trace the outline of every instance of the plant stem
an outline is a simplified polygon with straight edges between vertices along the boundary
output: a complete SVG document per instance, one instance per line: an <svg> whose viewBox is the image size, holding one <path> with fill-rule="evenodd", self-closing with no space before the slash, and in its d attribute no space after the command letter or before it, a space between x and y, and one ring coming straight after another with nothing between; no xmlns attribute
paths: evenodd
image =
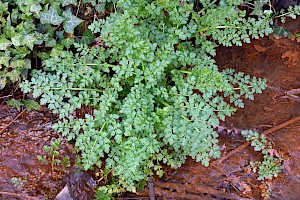
<svg viewBox="0 0 300 200"><path fill-rule="evenodd" d="M198 32L202 32L206 31L210 29L216 29L231 28L239 29L242 27L235 27L227 26L223 25L223 26L210 27L206 27L198 30Z"/></svg>
<svg viewBox="0 0 300 200"><path fill-rule="evenodd" d="M276 16L274 16L274 19L277 18L283 17L288 15L292 12L287 12L289 13L284 13L280 15Z"/></svg>
<svg viewBox="0 0 300 200"><path fill-rule="evenodd" d="M204 8L202 9L198 12L199 15L206 10L206 8ZM211 6L215 3L216 3L217 0L213 0L210 4L209 6Z"/></svg>
<svg viewBox="0 0 300 200"><path fill-rule="evenodd" d="M90 155L91 154L94 148L98 138L96 138L90 151ZM99 134L101 134L106 124L106 121L102 126L99 132Z"/></svg>
<svg viewBox="0 0 300 200"><path fill-rule="evenodd" d="M147 83L147 81L145 71L144 62L142 62L142 68L144 76L145 83Z"/></svg>
<svg viewBox="0 0 300 200"><path fill-rule="evenodd" d="M163 101L160 101L158 98L154 97L154 101L155 100L164 105L167 107L171 106L167 103Z"/></svg>
<svg viewBox="0 0 300 200"><path fill-rule="evenodd" d="M67 90L82 91L92 91L103 92L103 90L91 88L50 88L50 90L60 90L64 89ZM42 89L46 87L40 87Z"/></svg>
<svg viewBox="0 0 300 200"><path fill-rule="evenodd" d="M183 70L177 70L182 73L191 74L193 72L189 71Z"/></svg>
<svg viewBox="0 0 300 200"><path fill-rule="evenodd" d="M87 63L88 66L103 66L112 67L113 68L117 66L118 65L114 65L106 63L96 64L98 63Z"/></svg>
<svg viewBox="0 0 300 200"><path fill-rule="evenodd" d="M233 90L241 90L241 88L233 88ZM253 88L255 86L246 86L249 88Z"/></svg>

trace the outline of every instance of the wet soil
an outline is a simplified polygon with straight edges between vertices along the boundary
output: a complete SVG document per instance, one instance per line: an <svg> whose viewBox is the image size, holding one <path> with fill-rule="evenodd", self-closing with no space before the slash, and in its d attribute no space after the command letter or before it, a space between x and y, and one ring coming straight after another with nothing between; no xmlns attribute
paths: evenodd
<svg viewBox="0 0 300 200"><path fill-rule="evenodd" d="M190 159L179 169L165 168L166 175L161 179L154 178L154 188L156 199L201 199L206 200L217 199L221 200L230 199L264 199L268 192L271 199L286 200L296 200L300 198L300 120L296 120L300 115L300 103L298 90L300 86L300 43L286 38L278 39L271 36L254 41L250 44L246 44L241 47L219 47L216 62L222 68L233 68L248 74L268 79L268 87L262 94L256 95L254 101L245 101L245 109L239 109L233 117L227 119L222 125L224 129L220 131L220 144L222 151L222 156L220 160L216 160L208 168ZM66 173L65 169L57 169L53 171L52 165L40 163L36 156L46 154L43 150L43 145L49 145L52 140L60 136L50 128L54 119L48 110L43 107L40 111L24 112L16 119L19 113L15 109L8 107L2 102L0 109L0 199L53 199L64 186ZM256 130L260 133L272 129L266 137L272 141L276 155L284 158L283 171L278 177L265 181L258 181L256 174L247 169L250 161L257 161L262 159L262 155L254 151L252 147L245 145L245 141L240 134L241 129L249 129ZM149 190L147 189L143 192L136 194L128 194L117 199L149 199ZM59 152L61 156L68 155L73 158L72 147L64 142ZM12 177L24 179L19 185L13 184ZM292 30L299 30L298 23L291 24ZM276 129L281 124L296 118L293 123L286 124ZM244 149L239 147L244 145Z"/></svg>
<svg viewBox="0 0 300 200"><path fill-rule="evenodd" d="M42 162L37 159L37 155L46 155L46 153L43 149L44 144L50 146L50 142L59 137L58 133L56 133L51 129L52 121L52 116L49 110L43 108L39 111L23 112L19 113L16 109L9 107L2 104L0 108L0 129L1 133L0 138L0 199L6 200L27 199L53 199L65 185L64 179L67 171L67 168L56 166ZM61 154L56 158L61 159L67 155L73 160L74 156L72 152L72 148L63 141L62 141L59 152Z"/></svg>

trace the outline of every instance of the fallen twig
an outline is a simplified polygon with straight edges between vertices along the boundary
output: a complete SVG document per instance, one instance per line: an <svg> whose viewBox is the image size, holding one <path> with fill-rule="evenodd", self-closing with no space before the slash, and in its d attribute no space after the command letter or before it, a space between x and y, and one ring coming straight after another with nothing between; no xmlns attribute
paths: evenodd
<svg viewBox="0 0 300 200"><path fill-rule="evenodd" d="M5 98L11 97L13 95L8 95L0 97L0 99Z"/></svg>
<svg viewBox="0 0 300 200"><path fill-rule="evenodd" d="M230 157L236 153L242 150L247 147L252 143L249 142L247 142L237 148L224 155L224 156L219 159L214 161L214 162L211 163L211 166L213 166L218 169L217 166L221 164L222 162Z"/></svg>
<svg viewBox="0 0 300 200"><path fill-rule="evenodd" d="M199 185L188 185L190 186L189 188L185 187L186 185L187 184L183 185L174 183L167 182L169 183L158 183L155 185L159 186L155 188L156 195L157 194L163 196L167 196L163 193L169 193L173 191L176 191L172 194L178 197L192 199L202 199L199 195L195 195L195 193L203 194L207 194L216 196L220 198L224 198L234 200L240 200L244 199L239 196L238 195L220 191L213 188ZM188 195L193 195L190 197L196 197L194 198L188 198ZM162 189L165 188L167 189ZM165 190L168 189L170 190Z"/></svg>
<svg viewBox="0 0 300 200"><path fill-rule="evenodd" d="M155 200L154 184L154 183L152 178L149 178L148 181L149 192L150 200Z"/></svg>
<svg viewBox="0 0 300 200"><path fill-rule="evenodd" d="M156 190L158 191L160 196L165 197L169 197L171 199L172 196L172 199L182 199L197 200L201 199L202 200L209 200L213 199L211 197L201 196L196 194L186 193L180 193L179 195L179 193L166 190L160 189L160 188Z"/></svg>
<svg viewBox="0 0 300 200"><path fill-rule="evenodd" d="M269 134L278 130L285 127L286 126L287 126L300 120L300 116L296 117L281 124L267 130L262 133L266 135Z"/></svg>
<svg viewBox="0 0 300 200"><path fill-rule="evenodd" d="M31 200L39 200L39 198L25 195L26 194L19 194L15 193L7 192L0 191L0 194L4 195L13 196L19 197Z"/></svg>
<svg viewBox="0 0 300 200"><path fill-rule="evenodd" d="M296 89L291 89L290 91L286 91L282 89L277 87L269 86L268 88L279 92L284 95L284 96L280 98L286 98L296 101L300 102L300 97L296 95L299 94L300 94L300 88Z"/></svg>
<svg viewBox="0 0 300 200"><path fill-rule="evenodd" d="M1 130L0 133L1 134L12 124L27 110L25 109L21 111L14 119Z"/></svg>
<svg viewBox="0 0 300 200"><path fill-rule="evenodd" d="M115 200L149 200L149 198L147 197L142 197L138 196L136 197L116 197Z"/></svg>
<svg viewBox="0 0 300 200"><path fill-rule="evenodd" d="M217 168L217 165L221 164L222 162L230 157L236 153L244 149L250 145L251 143L252 142L247 142L232 151L228 153L221 158L211 163L211 166L215 166L213 167ZM300 120L300 116L298 116L281 124L267 130L261 133L266 135L276 131L282 128L283 128L288 125L298 121Z"/></svg>
<svg viewBox="0 0 300 200"><path fill-rule="evenodd" d="M291 99L295 100L296 101L300 102L300 97L297 96L297 94L300 94L300 88L296 89L293 89L289 91L285 92L285 95Z"/></svg>

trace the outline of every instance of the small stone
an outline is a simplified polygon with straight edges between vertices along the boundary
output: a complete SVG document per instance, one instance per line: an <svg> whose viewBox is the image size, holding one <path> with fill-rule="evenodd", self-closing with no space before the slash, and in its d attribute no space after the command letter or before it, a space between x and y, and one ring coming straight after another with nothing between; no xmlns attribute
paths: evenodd
<svg viewBox="0 0 300 200"><path fill-rule="evenodd" d="M70 194L68 189L67 184L63 189L55 198L55 200L73 200L73 199Z"/></svg>

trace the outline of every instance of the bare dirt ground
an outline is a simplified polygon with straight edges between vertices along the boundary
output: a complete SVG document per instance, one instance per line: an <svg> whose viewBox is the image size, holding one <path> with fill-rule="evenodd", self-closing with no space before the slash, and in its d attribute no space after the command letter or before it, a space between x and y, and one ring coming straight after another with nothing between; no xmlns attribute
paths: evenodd
<svg viewBox="0 0 300 200"><path fill-rule="evenodd" d="M286 38L278 39L271 36L254 41L250 44L246 44L241 47L219 48L216 58L217 64L222 68L234 68L238 71L268 79L268 88L261 94L256 96L255 101L245 101L245 109L241 109L231 118L227 118L223 125L225 129L220 132L220 145L222 149L221 159L213 161L210 167L206 168L190 159L183 166L178 169L165 168L166 174L162 179L154 179L154 188L156 199L198 199L209 200L214 199L218 200L263 199L269 193L270 199L295 200L300 199L300 96L300 43ZM9 107L2 103L0 109L0 199L53 199L65 184L65 170L53 170L52 166L44 164L37 160L36 156L43 154L43 145L49 145L50 141L60 136L51 130L52 116L46 108L38 112L23 112L20 116L15 109ZM283 158L283 171L278 177L265 181L258 181L256 174L248 170L249 162L260 160L262 155L254 151L239 134L242 129L250 129L266 133L268 138L272 141L275 154ZM149 199L149 191L147 187L144 192L138 194L128 194L117 199ZM73 156L71 146L63 143L60 154ZM18 186L11 181L15 177L21 177L25 180ZM2 91L0 101L5 100L4 96L12 92ZM293 30L299 29L299 24L290 25Z"/></svg>
<svg viewBox="0 0 300 200"><path fill-rule="evenodd" d="M19 114L16 109L1 105L0 112L0 188L0 199L6 200L27 199L53 199L63 187L65 184L66 169L60 169L54 168L49 164L40 162L37 158L37 155L45 155L43 148L44 145L51 145L49 143L60 136L51 129L52 116L48 110L33 111L29 112L24 111ZM71 148L63 142L60 151L61 156L64 155L68 155L73 156Z"/></svg>

